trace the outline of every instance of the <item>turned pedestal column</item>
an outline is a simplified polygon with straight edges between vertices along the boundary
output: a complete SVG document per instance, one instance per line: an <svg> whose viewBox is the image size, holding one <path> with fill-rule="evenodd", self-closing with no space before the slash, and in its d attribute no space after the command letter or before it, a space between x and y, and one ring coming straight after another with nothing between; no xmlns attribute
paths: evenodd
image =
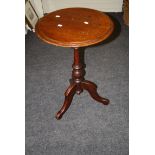
<svg viewBox="0 0 155 155"><path fill-rule="evenodd" d="M101 97L99 95L97 92L97 86L93 82L85 80L84 76L85 74L85 65L81 59L79 58L83 58L80 56L84 54L80 52L78 48L74 48L74 62L72 66L73 69L72 74L72 79L70 81L70 85L66 91L65 94L65 100L63 105L59 112L56 114L56 118L59 119L60 119L67 110L71 104L73 97L75 93L79 95L83 92L84 89L87 90L93 99L105 105L107 105L109 102L109 100Z"/></svg>

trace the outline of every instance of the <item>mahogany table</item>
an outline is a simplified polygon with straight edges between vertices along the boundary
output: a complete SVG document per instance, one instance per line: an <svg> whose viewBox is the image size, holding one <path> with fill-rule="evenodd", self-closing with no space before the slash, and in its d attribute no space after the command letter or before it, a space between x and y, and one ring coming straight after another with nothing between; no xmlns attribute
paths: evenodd
<svg viewBox="0 0 155 155"><path fill-rule="evenodd" d="M70 85L65 93L65 97L64 104L56 115L56 119L61 119L63 115L67 110L71 104L73 97L75 93L79 95L83 90L87 90L92 98L97 101L105 105L109 104L109 100L100 96L97 91L97 85L90 81L84 79L85 71L85 65L81 59L82 53L80 52L80 48L95 44L100 42L106 39L112 32L114 27L112 21L109 16L99 11L91 9L85 8L66 8L52 12L48 14L39 20L36 25L36 33L39 38L46 42L46 43L64 47L72 47L74 50L74 62L72 66L73 69L72 74L72 78L70 81Z"/></svg>

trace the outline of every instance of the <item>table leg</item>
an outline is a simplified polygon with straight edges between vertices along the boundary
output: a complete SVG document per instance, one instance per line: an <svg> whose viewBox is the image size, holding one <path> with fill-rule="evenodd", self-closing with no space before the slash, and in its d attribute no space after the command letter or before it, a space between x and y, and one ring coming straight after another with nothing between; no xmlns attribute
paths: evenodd
<svg viewBox="0 0 155 155"><path fill-rule="evenodd" d="M99 95L97 91L97 87L96 84L90 81L84 80L86 81L82 81L81 84L83 89L87 90L93 99L104 104L104 105L108 105L109 104L109 100L105 98L103 98Z"/></svg>
<svg viewBox="0 0 155 155"><path fill-rule="evenodd" d="M63 115L68 109L71 104L73 97L76 92L76 86L77 88L76 84L71 84L68 88L65 93L65 100L63 105L59 111L56 115L56 119L58 119L58 120L62 118Z"/></svg>
<svg viewBox="0 0 155 155"><path fill-rule="evenodd" d="M83 92L83 90L87 90L92 98L97 101L103 103L104 105L108 105L109 104L109 100L105 98L103 98L98 94L97 90L97 86L93 82L85 80L84 76L85 74L85 68L86 66L84 62L84 53L79 51L79 48L74 48L74 62L72 66L73 68L72 75L72 79L70 79L70 85L68 89L66 90L65 95L65 99L64 103L62 107L56 115L57 120L58 119L61 119L63 115L67 110L71 104L73 97L75 93L79 95L79 94Z"/></svg>

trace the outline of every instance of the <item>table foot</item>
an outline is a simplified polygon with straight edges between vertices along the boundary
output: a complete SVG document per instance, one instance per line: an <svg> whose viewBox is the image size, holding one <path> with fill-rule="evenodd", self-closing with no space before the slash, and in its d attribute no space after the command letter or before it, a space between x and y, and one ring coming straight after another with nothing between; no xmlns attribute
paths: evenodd
<svg viewBox="0 0 155 155"><path fill-rule="evenodd" d="M109 104L109 100L100 96L97 91L97 87L96 84L90 81L85 80L81 82L81 85L83 89L87 90L92 98L97 101L105 105L108 105Z"/></svg>
<svg viewBox="0 0 155 155"><path fill-rule="evenodd" d="M62 118L63 115L68 109L71 104L73 97L76 92L76 86L77 88L76 84L71 84L68 88L65 93L65 100L63 105L56 115L56 119L58 120Z"/></svg>

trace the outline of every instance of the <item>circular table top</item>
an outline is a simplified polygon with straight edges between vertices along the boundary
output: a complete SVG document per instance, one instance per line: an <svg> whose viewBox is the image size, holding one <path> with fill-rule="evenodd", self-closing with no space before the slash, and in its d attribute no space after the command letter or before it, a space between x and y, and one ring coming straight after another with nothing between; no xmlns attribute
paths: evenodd
<svg viewBox="0 0 155 155"><path fill-rule="evenodd" d="M85 8L65 8L67 9L63 9L52 12L43 17L37 22L35 31L36 31L37 36L44 41L50 44L53 44L58 46L67 47L78 47L87 46L98 43L104 40L112 33L113 29L113 23L109 16L99 11L91 9Z"/></svg>

